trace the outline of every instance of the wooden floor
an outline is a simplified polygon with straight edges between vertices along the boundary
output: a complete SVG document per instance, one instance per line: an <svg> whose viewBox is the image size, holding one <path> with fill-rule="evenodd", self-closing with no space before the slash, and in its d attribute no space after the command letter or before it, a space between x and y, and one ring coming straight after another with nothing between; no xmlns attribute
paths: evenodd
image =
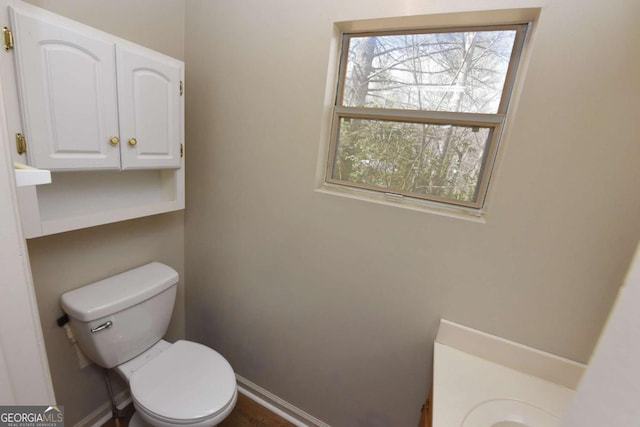
<svg viewBox="0 0 640 427"><path fill-rule="evenodd" d="M238 394L238 399L235 408L227 418L223 422L218 425L221 427L295 427L293 424L277 415L267 409L241 394Z"/></svg>
<svg viewBox="0 0 640 427"><path fill-rule="evenodd" d="M293 424L284 419L258 404L241 394L238 394L238 399L235 408L231 413L223 422L218 425L221 427L295 427ZM126 415L117 426L113 419L102 425L102 427L126 427L133 412L133 405L130 405L125 408Z"/></svg>

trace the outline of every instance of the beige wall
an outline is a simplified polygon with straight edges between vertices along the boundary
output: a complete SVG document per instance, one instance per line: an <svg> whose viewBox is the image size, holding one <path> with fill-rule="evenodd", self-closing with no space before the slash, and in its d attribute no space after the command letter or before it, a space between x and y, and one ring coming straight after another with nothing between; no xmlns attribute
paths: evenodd
<svg viewBox="0 0 640 427"><path fill-rule="evenodd" d="M27 2L88 25L182 60L184 59L185 16L185 9L184 0L93 0L89 1L77 0L26 0Z"/></svg>
<svg viewBox="0 0 640 427"><path fill-rule="evenodd" d="M175 268L184 279L184 217L182 212L144 218L29 240L28 246L36 293L49 362L58 403L65 406L65 421L70 427L108 400L101 371L94 365L80 371L73 350L70 346L63 329L57 327L55 319L62 314L58 299L64 292L153 260L161 261ZM180 59L184 58L184 3L180 0L110 0L89 2L82 0L31 0L33 4ZM175 311L167 338L173 340L184 336L184 280L180 281Z"/></svg>
<svg viewBox="0 0 640 427"><path fill-rule="evenodd" d="M640 235L639 103L640 29L636 22L640 6L635 0L604 2L600 0L494 0L481 3L489 9L543 6L516 115L502 147L484 224L358 201L314 192L333 21L479 9L478 1L329 0L325 1L191 0L186 8L187 124L188 149L186 230L187 290L187 335L224 353L239 374L335 426L414 426L429 384L432 340L442 317L582 362L587 362Z"/></svg>

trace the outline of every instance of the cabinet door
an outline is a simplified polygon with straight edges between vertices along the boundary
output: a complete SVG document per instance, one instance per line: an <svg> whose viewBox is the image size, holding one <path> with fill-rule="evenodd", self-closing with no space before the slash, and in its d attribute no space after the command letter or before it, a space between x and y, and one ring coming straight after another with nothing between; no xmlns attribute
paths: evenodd
<svg viewBox="0 0 640 427"><path fill-rule="evenodd" d="M21 96L21 106L24 130L28 145L27 152L31 165L39 168L65 170L100 169L116 169L120 167L119 145L112 145L111 138L118 136L117 97L115 70L115 44L96 31L68 20L34 10L11 9L15 41L16 64Z"/></svg>
<svg viewBox="0 0 640 427"><path fill-rule="evenodd" d="M117 46L119 113L122 140L121 155L123 169L180 168L180 145L182 137L181 121L182 109L180 81L182 77L183 63L174 59L138 46L123 44Z"/></svg>

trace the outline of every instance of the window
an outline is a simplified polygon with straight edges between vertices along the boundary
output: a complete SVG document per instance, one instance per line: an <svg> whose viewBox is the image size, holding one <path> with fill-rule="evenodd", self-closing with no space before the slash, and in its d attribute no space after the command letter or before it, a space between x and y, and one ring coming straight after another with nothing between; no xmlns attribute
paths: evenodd
<svg viewBox="0 0 640 427"><path fill-rule="evenodd" d="M501 26L452 28L415 31L343 34L338 87L334 109L326 182L393 195L480 209L483 205L525 35L527 24Z"/></svg>

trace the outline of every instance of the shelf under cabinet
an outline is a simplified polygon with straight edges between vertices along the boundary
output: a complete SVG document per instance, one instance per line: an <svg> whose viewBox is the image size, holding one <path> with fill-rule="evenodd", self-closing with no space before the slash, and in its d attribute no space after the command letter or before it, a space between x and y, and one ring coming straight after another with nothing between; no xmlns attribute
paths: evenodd
<svg viewBox="0 0 640 427"><path fill-rule="evenodd" d="M135 218L184 209L184 173L182 169L121 171L52 172L52 184L38 187L22 187L18 189L24 233L27 238L32 238Z"/></svg>

